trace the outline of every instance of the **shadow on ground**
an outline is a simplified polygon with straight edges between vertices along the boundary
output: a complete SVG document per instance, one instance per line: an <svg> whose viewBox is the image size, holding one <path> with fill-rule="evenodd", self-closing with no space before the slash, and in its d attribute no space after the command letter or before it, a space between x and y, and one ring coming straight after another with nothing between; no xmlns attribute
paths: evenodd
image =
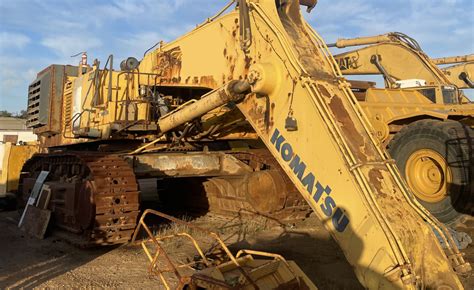
<svg viewBox="0 0 474 290"><path fill-rule="evenodd" d="M29 236L23 232L19 230L16 226L19 215L16 211L11 212L3 212L0 218L0 229L1 233L0 244L0 289L13 288L32 288L40 285L45 282L81 266L89 262L115 248L112 247L106 247L86 249L80 249L61 241L53 236L48 237L44 240L40 240Z"/></svg>
<svg viewBox="0 0 474 290"><path fill-rule="evenodd" d="M298 225L297 228L274 228L262 230L257 229L255 233L247 235L246 230L239 230L235 232L233 238L230 234L226 239L232 252L236 253L239 249L249 249L274 253L282 255L287 260L293 260L313 282L320 289L364 289L355 276L353 268L347 261L342 251L338 245L323 227L319 220L313 217L305 221L303 225ZM241 224L246 226L246 223Z"/></svg>

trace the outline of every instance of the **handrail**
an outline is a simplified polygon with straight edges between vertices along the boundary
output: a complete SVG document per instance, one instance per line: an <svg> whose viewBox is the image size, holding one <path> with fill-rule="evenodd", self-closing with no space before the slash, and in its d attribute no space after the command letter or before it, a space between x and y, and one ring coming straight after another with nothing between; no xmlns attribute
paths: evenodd
<svg viewBox="0 0 474 290"><path fill-rule="evenodd" d="M90 113L94 111L93 110L87 109L84 110L78 113L74 114L74 116L72 117L70 125L71 125L71 132L74 136L75 133L74 128L74 124L76 121L81 119L83 114L86 112ZM80 121L79 124L80 126Z"/></svg>
<svg viewBox="0 0 474 290"><path fill-rule="evenodd" d="M114 55L110 54L104 66L104 70L103 71L105 72L102 77L104 80L104 82L107 75L109 76L108 94L107 97L107 102L110 102L112 98L112 92L113 68L113 56ZM109 69L106 69L108 64L109 64Z"/></svg>
<svg viewBox="0 0 474 290"><path fill-rule="evenodd" d="M121 78L125 78L126 82L126 87L122 90L123 92L121 99L119 96L119 91L117 88L114 99L111 95L111 100L117 103L125 103L126 108L125 119L126 123L128 123L128 105L133 104L144 102L140 100L130 100L129 91L130 81L129 76L134 76L131 78L133 83L136 74L138 77L138 83L139 85L142 75L147 77L146 85L148 86L152 85L157 86L158 82L159 75L154 73L145 73L141 72L137 69L136 71L122 71L116 75L116 81L117 87L120 83ZM115 119L114 121L117 121L118 111L118 106L115 106L115 111L114 115ZM137 121L136 119L131 121Z"/></svg>

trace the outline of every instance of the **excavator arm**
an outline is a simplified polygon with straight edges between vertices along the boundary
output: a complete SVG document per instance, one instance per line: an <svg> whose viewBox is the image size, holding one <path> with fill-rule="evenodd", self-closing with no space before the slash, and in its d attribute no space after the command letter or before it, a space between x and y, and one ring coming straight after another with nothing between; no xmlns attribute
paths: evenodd
<svg viewBox="0 0 474 290"><path fill-rule="evenodd" d="M474 88L474 62L465 63L456 65L442 68L442 70L447 76L451 81L454 84L461 89L470 89Z"/></svg>
<svg viewBox="0 0 474 290"><path fill-rule="evenodd" d="M139 71L158 74L161 87L203 87L211 90L198 100L169 113L158 121L159 134L163 134L186 122L220 106L235 107L239 109L342 249L349 262L354 266L357 277L364 286L371 289L420 288L434 288L446 286L458 289L462 287L453 269L460 272L468 271L470 267L463 259L444 227L419 205L407 188L396 167L377 143L370 125L321 37L301 18L299 1L239 0L236 10L209 19L191 32L147 54L140 64ZM439 232L448 246L445 253L433 233L433 229ZM315 247L315 255L319 254Z"/></svg>
<svg viewBox="0 0 474 290"><path fill-rule="evenodd" d="M411 79L418 79L426 81L426 86L436 86L442 84L448 84L449 80L421 49L418 43L413 39L401 33L394 32L383 35L350 39L340 39L335 43L328 46L333 47L342 48L356 46L365 46L355 50L335 55L334 57L344 75L366 75L379 74L383 75L389 88L398 88L397 81Z"/></svg>
<svg viewBox="0 0 474 290"><path fill-rule="evenodd" d="M449 80L459 88L462 89L469 89L474 88L474 54L469 55L451 57L448 57L433 59L432 60L435 64L440 65L455 64L453 65L440 68L447 76Z"/></svg>

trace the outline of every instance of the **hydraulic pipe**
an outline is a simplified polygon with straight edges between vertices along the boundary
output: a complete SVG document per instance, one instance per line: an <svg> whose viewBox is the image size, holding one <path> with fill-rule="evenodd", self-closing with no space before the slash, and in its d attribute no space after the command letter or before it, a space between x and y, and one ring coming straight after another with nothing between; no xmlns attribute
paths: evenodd
<svg viewBox="0 0 474 290"><path fill-rule="evenodd" d="M472 80L466 72L462 72L459 76L460 79L464 81L469 88L474 88L474 80Z"/></svg>
<svg viewBox="0 0 474 290"><path fill-rule="evenodd" d="M342 38L337 40L336 43L332 43L327 45L329 47L345 48L346 47L357 46L374 44L392 41L389 35L385 34L386 35L382 35L367 37L361 37L357 38L347 39Z"/></svg>

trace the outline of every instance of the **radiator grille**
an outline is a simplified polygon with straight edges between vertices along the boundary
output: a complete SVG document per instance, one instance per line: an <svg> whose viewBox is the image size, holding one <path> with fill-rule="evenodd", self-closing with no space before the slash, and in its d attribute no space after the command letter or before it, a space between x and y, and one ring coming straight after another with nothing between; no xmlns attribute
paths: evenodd
<svg viewBox="0 0 474 290"><path fill-rule="evenodd" d="M40 108L40 94L41 80L37 80L29 86L28 97L27 117L27 121L26 124L28 128L36 128L41 126L42 125L39 120Z"/></svg>

